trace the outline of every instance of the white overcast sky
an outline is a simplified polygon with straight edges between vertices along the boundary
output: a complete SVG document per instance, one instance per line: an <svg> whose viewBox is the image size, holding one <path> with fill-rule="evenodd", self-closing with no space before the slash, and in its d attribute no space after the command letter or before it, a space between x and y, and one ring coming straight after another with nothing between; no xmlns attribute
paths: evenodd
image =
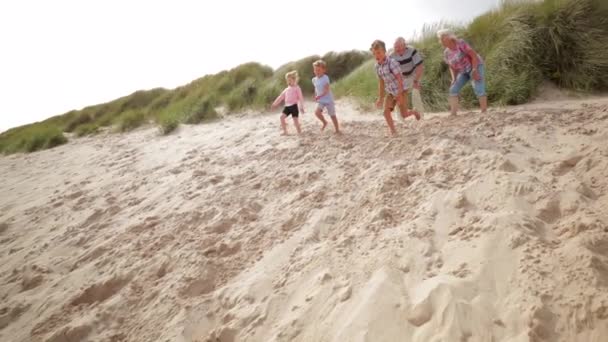
<svg viewBox="0 0 608 342"><path fill-rule="evenodd" d="M0 3L0 131L19 125L130 94L135 90L159 87L173 88L209 73L213 73L250 61L257 61L275 68L286 62L313 54L354 49L367 49L372 41L379 38L391 43L398 36L410 36L425 23L433 23L441 20L466 21L496 6L500 0L392 0L348 1L326 0L319 1L259 0L142 1L132 0L7 0Z"/></svg>

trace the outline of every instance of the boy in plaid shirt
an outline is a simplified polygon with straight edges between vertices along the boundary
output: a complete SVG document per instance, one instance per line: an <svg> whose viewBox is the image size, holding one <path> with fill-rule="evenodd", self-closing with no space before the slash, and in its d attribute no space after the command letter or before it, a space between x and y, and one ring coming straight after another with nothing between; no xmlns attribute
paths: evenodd
<svg viewBox="0 0 608 342"><path fill-rule="evenodd" d="M379 85L378 89L379 95L376 104L376 108L381 108L384 101L384 116L390 131L390 135L396 136L396 130L392 116L392 112L397 104L400 110L401 115L404 119L410 116L415 116L417 120L420 120L420 115L416 112L411 112L406 108L404 100L404 93L403 80L400 65L397 61L387 56L385 43L379 40L372 42L371 50L376 60L375 70L379 80Z"/></svg>

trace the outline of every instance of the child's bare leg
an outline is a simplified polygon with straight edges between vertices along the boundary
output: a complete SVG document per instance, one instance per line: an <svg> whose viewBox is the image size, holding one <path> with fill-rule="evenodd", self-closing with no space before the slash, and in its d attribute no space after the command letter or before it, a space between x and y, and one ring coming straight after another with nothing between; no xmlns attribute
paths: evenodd
<svg viewBox="0 0 608 342"><path fill-rule="evenodd" d="M479 97L480 107L482 113L486 113L487 111L488 105L487 96L481 96L483 97Z"/></svg>
<svg viewBox="0 0 608 342"><path fill-rule="evenodd" d="M408 92L407 90L403 92L403 104L399 105L400 113L401 115L404 119L412 115L413 115L413 113L409 111L409 90Z"/></svg>
<svg viewBox="0 0 608 342"><path fill-rule="evenodd" d="M323 113L321 108L317 108L315 112L316 117L322 122L322 126L321 131L323 131L327 125L327 122L323 116Z"/></svg>
<svg viewBox="0 0 608 342"><path fill-rule="evenodd" d="M385 109L384 114L385 119L386 121L391 135L396 135L396 131L394 123L392 116L392 112L388 109Z"/></svg>
<svg viewBox="0 0 608 342"><path fill-rule="evenodd" d="M287 135L287 129L286 116L285 114L281 114L280 119L281 123L282 133L283 135Z"/></svg>
<svg viewBox="0 0 608 342"><path fill-rule="evenodd" d="M331 118L335 131L336 134L340 134L342 132L340 132L338 120L336 115L334 114Z"/></svg>
<svg viewBox="0 0 608 342"><path fill-rule="evenodd" d="M417 119L415 120L419 120L422 118L417 110L414 109L410 110L409 103L410 97L410 93L408 89L403 95L403 103L405 106L405 110L409 113L408 116L411 115L412 115Z"/></svg>
<svg viewBox="0 0 608 342"><path fill-rule="evenodd" d="M299 122L299 118L297 117L293 117L294 126L296 127L296 130L298 134L301 134L301 127Z"/></svg>
<svg viewBox="0 0 608 342"><path fill-rule="evenodd" d="M449 102L451 115L456 115L458 110L459 102L458 104L459 100L458 96L450 96L449 98Z"/></svg>
<svg viewBox="0 0 608 342"><path fill-rule="evenodd" d="M391 135L396 135L396 131L394 123L392 116L392 109L395 103L394 99L390 96L387 96L385 101L384 108L384 116L388 126Z"/></svg>

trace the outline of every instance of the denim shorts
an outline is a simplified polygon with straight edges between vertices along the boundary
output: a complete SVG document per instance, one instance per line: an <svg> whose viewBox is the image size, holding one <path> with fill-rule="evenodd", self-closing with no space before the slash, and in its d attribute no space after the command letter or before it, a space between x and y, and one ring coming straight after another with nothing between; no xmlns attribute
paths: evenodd
<svg viewBox="0 0 608 342"><path fill-rule="evenodd" d="M323 111L326 107L328 113L331 117L336 116L335 106L334 102L330 102L332 103L318 103L317 108L317 110L323 112Z"/></svg>
<svg viewBox="0 0 608 342"><path fill-rule="evenodd" d="M477 81L473 79L472 75L472 71L459 73L454 83L449 90L449 96L458 96L461 90L466 84L469 81L471 81L475 93L477 97L481 97L486 96L485 83L485 69L483 64L478 64L478 72L482 80Z"/></svg>

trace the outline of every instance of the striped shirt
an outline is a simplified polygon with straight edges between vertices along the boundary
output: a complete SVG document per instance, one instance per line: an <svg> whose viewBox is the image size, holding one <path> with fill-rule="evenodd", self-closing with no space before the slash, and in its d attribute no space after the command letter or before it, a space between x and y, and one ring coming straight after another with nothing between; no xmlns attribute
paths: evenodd
<svg viewBox="0 0 608 342"><path fill-rule="evenodd" d="M376 63L375 68L377 76L384 81L385 87L386 92L396 97L400 91L397 76L400 75L401 70L398 62L387 56L382 63Z"/></svg>
<svg viewBox="0 0 608 342"><path fill-rule="evenodd" d="M403 76L407 77L411 75L415 71L416 67L417 67L423 63L422 57L415 48L411 46L407 46L405 51L403 55L400 55L395 52L390 57L394 59L400 64L401 68L401 72Z"/></svg>

